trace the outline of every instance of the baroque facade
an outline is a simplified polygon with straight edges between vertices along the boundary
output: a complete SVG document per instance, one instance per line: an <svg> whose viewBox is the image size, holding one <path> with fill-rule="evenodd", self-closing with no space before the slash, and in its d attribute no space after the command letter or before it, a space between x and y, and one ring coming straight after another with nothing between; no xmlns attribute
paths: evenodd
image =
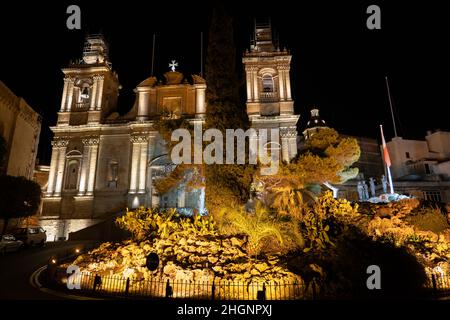
<svg viewBox="0 0 450 320"><path fill-rule="evenodd" d="M166 194L159 194L154 186L154 181L176 168L167 152L166 143L158 133L157 122L164 116L175 118L183 116L192 124L204 122L206 110L206 82L202 77L195 75L187 77L173 69L163 75L165 79L149 77L135 88L136 100L132 109L125 116L117 113L117 98L120 88L117 74L112 69L108 56L108 48L102 36L93 35L87 38L82 59L62 70L64 74L64 85L57 125L51 128L55 135L52 143L53 147L47 189L44 196L40 223L46 229L50 239L67 238L68 234L90 226L122 212L126 207L133 208L140 206L153 207L174 207L202 211L204 207L204 188L194 189L188 188L183 180ZM285 50L281 51L273 44L271 24L257 24L255 30L255 41L243 57L247 79L247 111L252 126L258 134L258 129L278 129L281 137L281 159L287 162L297 154L297 133L296 126L299 116L294 114L289 73L291 55Z"/></svg>
<svg viewBox="0 0 450 320"><path fill-rule="evenodd" d="M102 36L94 35L87 37L82 59L63 69L64 77L64 85L60 109L56 126L50 128L54 133L52 144L52 154L47 189L44 195L40 223L47 231L50 240L68 237L69 233L85 228L121 212L127 207L133 208L138 206L157 207L181 207L196 208L202 195L199 191L187 191L182 184L167 194L160 195L153 186L154 180L174 169L167 152L165 144L154 125L164 112L168 112L174 117L182 115L193 121L203 122L206 109L205 95L206 85L204 80L198 76L185 77L182 73L174 71L168 72L164 75L165 79L150 77L139 84L135 90L136 102L130 111L124 115L117 113L117 99L120 88L118 76L112 69L108 56L108 48Z"/></svg>
<svg viewBox="0 0 450 320"><path fill-rule="evenodd" d="M247 113L252 127L257 131L260 129L278 129L281 140L281 159L286 162L293 158L297 155L297 123L300 115L294 115L294 102L291 95L290 70L290 65L292 57L286 49L282 50L277 46L272 36L272 30L270 22L255 22L255 38L249 50L244 54L243 61L246 73Z"/></svg>

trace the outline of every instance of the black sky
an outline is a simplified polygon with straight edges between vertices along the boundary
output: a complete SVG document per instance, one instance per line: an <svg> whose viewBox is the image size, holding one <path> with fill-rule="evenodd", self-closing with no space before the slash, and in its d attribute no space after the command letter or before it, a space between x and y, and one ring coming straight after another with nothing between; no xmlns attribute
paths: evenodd
<svg viewBox="0 0 450 320"><path fill-rule="evenodd" d="M297 3L278 1L227 1L227 9L235 19L236 46L238 58L249 45L254 17L270 16L282 46L286 46L293 55L291 74L295 111L301 115L299 127L303 128L309 116L309 111L315 104L327 122L342 133L379 138L379 123L384 123L386 136L389 140L393 134L384 76L389 75L399 136L422 139L427 129L449 129L447 113L449 105L449 36L446 13L441 2L423 2L418 4L410 1L302 1ZM49 163L51 134L47 126L55 124L63 87L61 68L67 66L69 60L81 58L84 37L88 33L103 32L110 45L110 59L123 87L119 99L119 108L123 113L131 107L134 101L133 90L138 83L150 75L151 65L152 35L156 32L157 42L155 72L158 76L168 70L168 64L171 59L179 60L180 70L185 73L200 73L200 32L205 32L205 44L213 3L165 1L130 1L105 1L60 1L16 2L0 5L0 79L41 114L44 118L39 155L42 163ZM68 30L66 26L66 7L71 4L80 4L82 15L82 31ZM366 7L374 3L381 7L382 30L368 30L366 26ZM239 62L239 75L244 75Z"/></svg>

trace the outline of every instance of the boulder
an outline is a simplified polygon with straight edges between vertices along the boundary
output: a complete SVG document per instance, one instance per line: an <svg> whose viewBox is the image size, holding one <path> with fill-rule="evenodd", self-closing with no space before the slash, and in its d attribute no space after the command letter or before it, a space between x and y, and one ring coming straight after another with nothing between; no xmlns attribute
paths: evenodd
<svg viewBox="0 0 450 320"><path fill-rule="evenodd" d="M251 273L251 275L255 276L259 276L260 274L260 272L256 269L252 269L250 273Z"/></svg>
<svg viewBox="0 0 450 320"><path fill-rule="evenodd" d="M217 263L218 259L218 258L213 256L209 256L208 258L208 262L212 263L213 264Z"/></svg>
<svg viewBox="0 0 450 320"><path fill-rule="evenodd" d="M258 263L254 265L254 268L260 272L262 273L269 269L269 266L265 263Z"/></svg>
<svg viewBox="0 0 450 320"><path fill-rule="evenodd" d="M237 247L242 247L243 243L241 240L235 237L231 237L233 238L230 238L231 245Z"/></svg>

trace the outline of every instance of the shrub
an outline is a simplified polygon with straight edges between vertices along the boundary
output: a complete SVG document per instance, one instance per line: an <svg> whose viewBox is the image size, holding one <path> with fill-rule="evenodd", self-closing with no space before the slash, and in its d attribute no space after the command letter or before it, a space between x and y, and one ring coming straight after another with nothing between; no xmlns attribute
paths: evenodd
<svg viewBox="0 0 450 320"><path fill-rule="evenodd" d="M447 221L444 215L439 207L425 207L427 208L422 208L410 215L405 219L408 223L420 230L427 231L431 231L437 233L442 232L449 228Z"/></svg>
<svg viewBox="0 0 450 320"><path fill-rule="evenodd" d="M215 225L211 217L195 215L194 217L182 217L176 213L176 209L160 209L139 207L138 209L131 211L128 210L123 216L116 219L116 222L119 227L130 232L134 240L139 241L157 237L162 239L171 237L178 238L184 235L197 235L204 236L217 234Z"/></svg>
<svg viewBox="0 0 450 320"><path fill-rule="evenodd" d="M257 255L263 252L268 252L270 249L279 252L284 252L296 249L304 245L303 239L295 222L288 219L283 219L270 212L258 202L253 213L247 213L244 207L237 207L223 208L217 215L218 226L221 233L226 234L245 234L247 237L247 252L251 255Z"/></svg>

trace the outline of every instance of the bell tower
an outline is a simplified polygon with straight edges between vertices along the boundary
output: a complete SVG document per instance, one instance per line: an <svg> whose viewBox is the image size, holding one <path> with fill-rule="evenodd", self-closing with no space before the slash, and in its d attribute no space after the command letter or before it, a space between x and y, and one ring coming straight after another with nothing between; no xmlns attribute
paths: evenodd
<svg viewBox="0 0 450 320"><path fill-rule="evenodd" d="M270 20L255 20L254 40L251 41L250 49L245 52L243 59L246 75L247 97L247 111L252 127L257 130L264 128L268 129L273 128L279 128L281 138L282 160L287 162L297 155L297 133L296 126L300 115L294 115L293 101L291 94L291 87L289 71L292 57L286 49L281 51L273 36L271 24Z"/></svg>
<svg viewBox="0 0 450 320"><path fill-rule="evenodd" d="M66 68L62 69L65 76L63 92L57 126L95 124L100 123L110 114L116 110L117 106L117 99L120 87L117 74L112 71L112 67L108 57L108 47L105 40L102 35L90 35L86 37L82 59L72 63Z"/></svg>

